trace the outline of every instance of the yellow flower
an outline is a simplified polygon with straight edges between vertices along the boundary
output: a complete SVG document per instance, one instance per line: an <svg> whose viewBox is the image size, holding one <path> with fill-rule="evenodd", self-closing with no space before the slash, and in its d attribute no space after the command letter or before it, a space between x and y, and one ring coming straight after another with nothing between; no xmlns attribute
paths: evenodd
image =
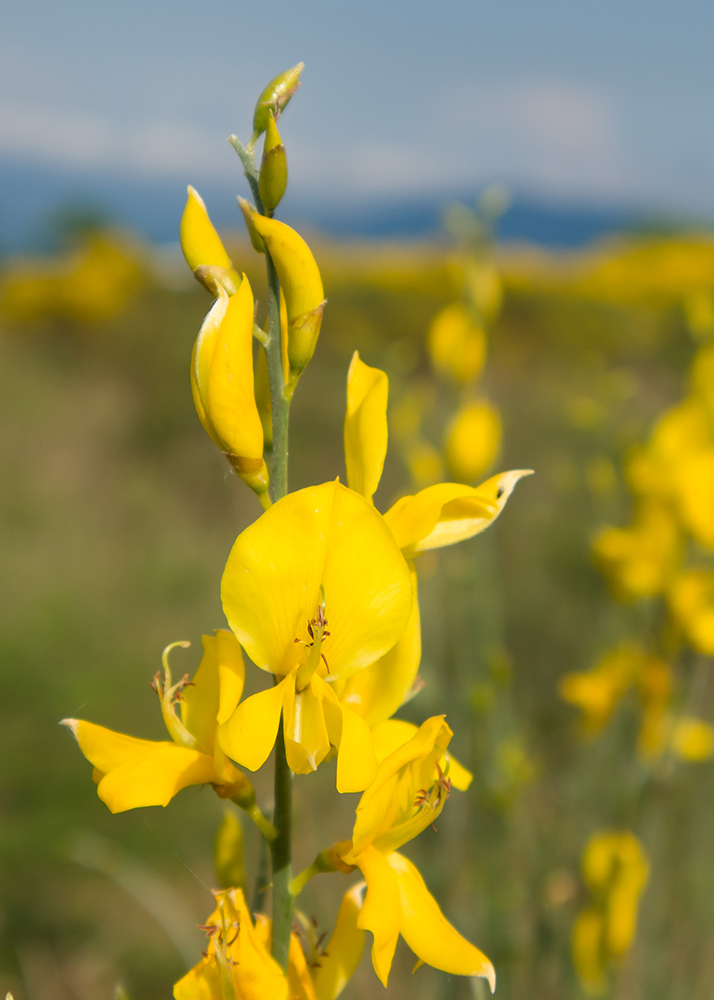
<svg viewBox="0 0 714 1000"><path fill-rule="evenodd" d="M695 649L706 655L714 655L714 571L707 569L691 569L679 573L672 583L669 594L670 608L677 623L687 639Z"/></svg>
<svg viewBox="0 0 714 1000"><path fill-rule="evenodd" d="M649 879L649 864L641 844L629 830L594 834L586 847L582 864L584 878L594 898L593 904L578 916L573 935L573 955L576 968L586 990L592 993L599 993L604 989L606 967L620 962L631 946L635 936L639 899Z"/></svg>
<svg viewBox="0 0 714 1000"><path fill-rule="evenodd" d="M377 975L386 987L399 933L421 961L452 974L487 977L493 991L495 984L494 970L487 958L456 931L446 920L413 864L397 852L398 848L416 836L439 816L450 790L448 746L452 733L442 716L428 719L411 738L386 756L380 764L374 781L364 793L359 803L351 841L336 844L322 856L326 861L322 870L339 870L360 869L366 881L367 893L356 926L373 934L372 960Z"/></svg>
<svg viewBox="0 0 714 1000"><path fill-rule="evenodd" d="M674 724L671 740L673 750L679 757L692 762L699 762L710 759L714 753L714 728L703 720L692 717L683 717Z"/></svg>
<svg viewBox="0 0 714 1000"><path fill-rule="evenodd" d="M199 281L215 294L222 288L229 295L233 295L241 283L241 276L235 269L209 217L204 203L197 191L189 185L187 200L180 226L180 241L187 262Z"/></svg>
<svg viewBox="0 0 714 1000"><path fill-rule="evenodd" d="M443 307L432 320L428 330L427 343L432 362L437 371L459 383L468 383L477 377L483 368L486 356L486 336L483 327L475 321L467 308L462 303L453 303Z"/></svg>
<svg viewBox="0 0 714 1000"><path fill-rule="evenodd" d="M220 730L219 741L228 756L254 771L266 761L275 741L282 713L287 760L293 772L310 773L337 747L337 786L340 791L362 791L372 780L376 767L371 734L363 719L337 698L332 686L368 667L395 646L411 617L413 597L409 568L383 518L362 498L336 481L290 494L272 507L238 537L228 560L222 584L223 608L235 634L256 665L276 676L276 685L244 701Z"/></svg>
<svg viewBox="0 0 714 1000"><path fill-rule="evenodd" d="M254 927L240 888L216 893L217 906L204 928L209 938L208 946L200 962L175 984L173 994L175 1000L288 1000L292 997L287 978L278 964L270 955L270 930L267 921L258 921Z"/></svg>
<svg viewBox="0 0 714 1000"><path fill-rule="evenodd" d="M263 239L274 264L284 296L287 315L287 353L290 371L286 392L290 396L301 373L311 359L316 346L326 302L319 270L310 249L298 233L280 221L253 212L252 217L253 225Z"/></svg>
<svg viewBox="0 0 714 1000"><path fill-rule="evenodd" d="M66 719L62 723L71 729L83 753L93 766L100 799L115 813L138 807L157 805L165 806L181 789L190 785L210 783L221 797L237 797L254 818L258 815L253 790L247 779L227 758L216 742L217 727L229 717L240 700L244 682L244 665L240 647L234 636L226 630L218 630L215 636L202 636L204 655L192 682L186 676L173 685L168 661L169 646L163 655L164 681L157 672L153 685L160 697L163 717L172 741L154 741L134 738L82 720ZM176 704L180 704L180 716L176 711Z"/></svg>
<svg viewBox="0 0 714 1000"><path fill-rule="evenodd" d="M240 477L267 503L268 475L263 455L263 429L255 398L253 364L253 296L249 283L246 278L230 299L222 287L218 289L218 297L203 323L194 347L191 362L191 384L194 403L203 427L214 442L224 453Z"/></svg>
<svg viewBox="0 0 714 1000"><path fill-rule="evenodd" d="M499 412L486 402L482 401L466 405L457 412L447 430L446 439L446 462L453 475L460 480L471 482L483 474L495 461L500 450L502 432Z"/></svg>
<svg viewBox="0 0 714 1000"><path fill-rule="evenodd" d="M647 502L641 504L630 527L623 529L609 527L602 530L594 539L593 548L596 560L608 578L616 595L624 599L630 599L655 595L664 591L676 568L681 556L681 540L676 521L665 506L656 502Z"/></svg>

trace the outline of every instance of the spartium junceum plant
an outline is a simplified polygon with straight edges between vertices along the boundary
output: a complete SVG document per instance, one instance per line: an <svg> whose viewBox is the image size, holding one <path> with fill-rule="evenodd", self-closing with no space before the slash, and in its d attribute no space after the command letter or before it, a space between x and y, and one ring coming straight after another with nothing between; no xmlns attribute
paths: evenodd
<svg viewBox="0 0 714 1000"><path fill-rule="evenodd" d="M347 408L344 431L347 486L337 479L289 494L287 483L288 414L291 398L317 343L325 301L319 270L309 247L295 231L273 217L287 181L286 155L276 123L298 84L301 64L273 79L257 101L250 144L229 139L241 157L253 200L240 202L252 245L265 258L268 282L267 329L256 326L251 285L229 258L198 194L190 187L180 233L187 262L215 299L196 339L190 366L194 402L204 429L266 509L235 541L222 580L222 601L229 627L203 638L204 654L194 678L172 679L168 646L153 684L170 739L158 742L123 735L85 721L65 720L92 766L100 797L113 812L151 805L164 805L186 785L210 784L219 796L233 800L254 821L270 848L270 913L250 913L246 903L240 836L219 836L222 873L236 871L234 883L218 893L205 927L209 943L199 963L173 987L176 1000L287 1000L332 1000L342 991L360 959L367 930L372 934L372 963L385 986L400 933L422 963L458 975L486 978L493 989L496 975L490 961L447 921L414 865L400 850L440 815L453 788L466 791L472 776L448 753L452 733L443 716L427 718L420 727L392 717L414 691L420 659L420 628L415 561L422 552L468 539L487 528L499 515L523 471L505 472L476 487L443 482L401 499L382 515L373 504L387 449L387 375L354 355L347 376ZM362 792L351 833L325 848L306 870L294 877L291 868L291 775L311 772L336 757L336 793ZM332 936L306 956L295 930L303 918L294 903L308 880L320 872L353 877L343 897ZM257 803L247 772L263 767L274 749L274 803L270 819ZM244 655L271 678L265 689L243 700ZM256 394L254 364L268 369L269 393ZM265 136L260 168L255 163L255 145Z"/></svg>

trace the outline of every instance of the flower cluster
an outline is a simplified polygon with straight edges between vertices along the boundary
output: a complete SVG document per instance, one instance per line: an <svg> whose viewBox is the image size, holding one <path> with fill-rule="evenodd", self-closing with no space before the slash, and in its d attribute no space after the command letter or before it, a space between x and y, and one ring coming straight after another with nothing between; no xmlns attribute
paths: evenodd
<svg viewBox="0 0 714 1000"><path fill-rule="evenodd" d="M400 933L421 962L454 974L486 977L493 990L496 974L485 955L461 936L444 917L416 868L399 850L439 817L453 787L465 791L472 777L448 752L451 732L442 715L429 718L420 727L392 717L416 690L421 648L415 561L421 553L476 536L496 520L525 470L502 473L477 487L442 482L399 499L383 515L373 503L387 452L388 375L354 356L348 372L344 439L347 486L337 480L287 493L287 407L315 348L325 303L319 270L309 247L295 231L272 217L287 179L287 163L275 121L299 83L300 65L273 80L257 103L252 143L245 148L233 136L256 202L241 205L254 249L266 257L269 289L267 330L254 323L255 303L248 279L234 267L197 193L190 188L180 232L188 264L215 299L197 337L191 361L192 396L202 425L238 475L257 494L265 510L235 541L222 576L222 603L230 629L203 638L204 655L195 677L173 681L166 651L153 684L171 741L142 741L83 721L65 720L94 769L99 795L112 811L166 803L185 786L205 783L249 813L270 846L272 862L272 917L249 914L240 886L226 888L205 928L210 942L202 960L174 989L176 1000L239 997L334 1000L352 974L370 930L374 969L385 987ZM326 847L311 866L294 879L290 870L290 773L308 774L335 757L337 793L362 792L350 839ZM293 901L313 874L357 871L364 880L346 891L331 940L306 955L293 927ZM271 823L260 810L245 772L262 768L275 752L275 807ZM268 686L242 701L245 670L243 652L269 680ZM269 394L257 391L254 363L267 367ZM266 133L261 170L255 168L253 146Z"/></svg>

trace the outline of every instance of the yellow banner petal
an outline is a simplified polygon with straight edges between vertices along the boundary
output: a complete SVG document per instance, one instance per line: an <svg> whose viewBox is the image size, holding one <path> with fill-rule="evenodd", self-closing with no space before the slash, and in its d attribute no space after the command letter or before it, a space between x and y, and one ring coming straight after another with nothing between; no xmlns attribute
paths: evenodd
<svg viewBox="0 0 714 1000"><path fill-rule="evenodd" d="M361 910L365 883L361 882L347 891L343 898L332 935L326 945L318 967L314 973L315 1000L336 1000L354 973L362 955L365 941L365 931L358 927L358 917Z"/></svg>
<svg viewBox="0 0 714 1000"><path fill-rule="evenodd" d="M238 538L229 557L222 583L223 606L231 627L255 664L276 674L286 674L305 657L305 644L310 641L307 627L321 600L320 589L323 585L328 633L322 647L331 677L345 677L371 664L395 644L406 626L413 605L409 569L382 517L362 498L335 481L293 493L277 502Z"/></svg>
<svg viewBox="0 0 714 1000"><path fill-rule="evenodd" d="M276 740L286 688L290 684L294 685L294 678L290 677L276 685L250 697L240 704L230 718L219 727L217 738L219 746L231 758L254 772L264 764L271 752Z"/></svg>
<svg viewBox="0 0 714 1000"><path fill-rule="evenodd" d="M482 977L488 980L492 994L495 990L495 972L493 966L483 953L459 934L443 915L436 901L429 892L418 870L408 859L395 852L386 859L397 877L400 894L402 916L401 921L401 934L414 953L425 963L451 974Z"/></svg>
<svg viewBox="0 0 714 1000"><path fill-rule="evenodd" d="M418 730L417 726L404 720L388 719L374 727L372 731L377 758L380 763L390 754L408 742ZM454 787L461 791L467 790L473 779L473 775L449 752L444 754L445 760L442 768Z"/></svg>
<svg viewBox="0 0 714 1000"><path fill-rule="evenodd" d="M379 484L386 454L388 437L387 416L388 378L384 372L363 363L355 350L348 372L347 389L347 408L344 429L344 446L348 486L370 501Z"/></svg>
<svg viewBox="0 0 714 1000"><path fill-rule="evenodd" d="M373 935L372 960L375 972L382 983L386 988L402 920L400 889L398 877L386 858L372 847L368 847L354 860L361 870L367 885L367 894L362 908L357 919L358 928L370 931Z"/></svg>

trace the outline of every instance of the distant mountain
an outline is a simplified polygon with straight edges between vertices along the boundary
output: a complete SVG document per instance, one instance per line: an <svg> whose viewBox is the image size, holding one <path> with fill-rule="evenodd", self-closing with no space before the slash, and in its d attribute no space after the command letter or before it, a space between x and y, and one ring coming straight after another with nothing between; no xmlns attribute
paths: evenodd
<svg viewBox="0 0 714 1000"><path fill-rule="evenodd" d="M65 171L46 166L0 162L0 251L6 253L21 250L50 250L64 224L72 217L93 216L133 228L155 243L169 243L178 239L178 222L185 198L185 184L166 178L146 179L96 172ZM467 192L460 199L449 191L391 201L381 198L357 203L348 199L319 205L313 198L301 198L293 191L286 197L282 217L289 222L314 229L335 237L413 239L434 236L442 232L443 205L450 200L472 201L477 191ZM623 208L550 203L521 195L500 221L499 238L527 240L549 247L578 247L608 232L631 228L637 213ZM198 185L218 228L233 228L241 225L234 195L245 191L245 181L236 170L235 184L210 182Z"/></svg>

